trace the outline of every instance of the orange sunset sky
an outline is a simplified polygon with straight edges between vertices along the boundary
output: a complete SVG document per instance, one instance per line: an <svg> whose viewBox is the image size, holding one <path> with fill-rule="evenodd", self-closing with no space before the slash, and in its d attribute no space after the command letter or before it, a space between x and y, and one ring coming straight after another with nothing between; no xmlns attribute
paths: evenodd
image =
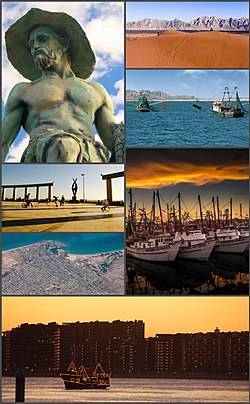
<svg viewBox="0 0 250 404"><path fill-rule="evenodd" d="M212 332L218 326L221 331L248 331L248 297L141 297L60 297L2 297L2 330L6 331L23 323L46 323L55 321L59 323L65 322L111 321L117 320L126 321L143 320L145 324L145 337L153 336L157 333L173 333Z"/></svg>
<svg viewBox="0 0 250 404"><path fill-rule="evenodd" d="M243 213L246 217L248 214L248 196L249 162L247 149L211 149L207 148L197 149L186 149L182 148L176 149L162 149L158 148L148 149L140 149L139 153L137 149L127 149L126 182L127 189L132 188L134 197L139 207L150 200L152 195L152 190L160 189L160 194L166 202L172 203L179 192L187 207L190 210L197 200L198 193L204 205L208 205L212 201L212 197L219 197L221 210L232 198L234 211L232 215L239 216L239 206L242 205Z"/></svg>

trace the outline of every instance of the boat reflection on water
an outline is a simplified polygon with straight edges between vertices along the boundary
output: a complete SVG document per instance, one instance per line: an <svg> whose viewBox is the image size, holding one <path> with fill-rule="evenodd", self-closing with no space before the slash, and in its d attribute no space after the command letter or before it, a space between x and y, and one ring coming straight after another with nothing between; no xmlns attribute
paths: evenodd
<svg viewBox="0 0 250 404"><path fill-rule="evenodd" d="M130 257L127 257L126 295L204 295L248 295L249 291L248 285L249 283L249 267L248 262L249 254L246 252L240 255L213 253L208 261L190 261L178 260L172 263L159 263L149 262Z"/></svg>

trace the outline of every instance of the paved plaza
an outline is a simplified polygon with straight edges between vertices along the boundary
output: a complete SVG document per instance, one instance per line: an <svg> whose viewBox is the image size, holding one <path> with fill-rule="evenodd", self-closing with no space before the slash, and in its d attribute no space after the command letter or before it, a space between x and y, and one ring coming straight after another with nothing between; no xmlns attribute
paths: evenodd
<svg viewBox="0 0 250 404"><path fill-rule="evenodd" d="M109 210L103 212L100 205L93 203L81 203L75 204L65 203L65 205L56 207L54 202L44 203L32 202L34 207L22 208L21 206L22 202L14 202L2 201L2 228L3 232L124 232L124 207L116 206L111 206Z"/></svg>

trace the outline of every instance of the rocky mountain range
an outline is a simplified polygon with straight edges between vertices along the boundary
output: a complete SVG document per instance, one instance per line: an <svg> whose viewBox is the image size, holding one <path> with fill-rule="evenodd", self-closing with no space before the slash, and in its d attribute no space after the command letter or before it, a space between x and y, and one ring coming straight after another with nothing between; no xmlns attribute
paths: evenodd
<svg viewBox="0 0 250 404"><path fill-rule="evenodd" d="M249 31L249 20L247 17L235 18L230 18L226 19L215 16L210 17L208 16L202 16L189 22L186 22L178 19L170 20L165 20L145 18L145 19L139 21L129 22L126 25L127 31L132 30L196 30L204 30L225 31L241 31L245 32Z"/></svg>
<svg viewBox="0 0 250 404"><path fill-rule="evenodd" d="M146 96L148 100L154 100L158 101L165 100L174 100L172 99L179 100L177 99L184 100L195 100L196 98L195 96L191 95L192 96L186 95L175 95L173 96L168 94L161 91L157 91L141 90L142 91L127 90L126 93L126 100L129 101L138 101L141 96L142 93Z"/></svg>

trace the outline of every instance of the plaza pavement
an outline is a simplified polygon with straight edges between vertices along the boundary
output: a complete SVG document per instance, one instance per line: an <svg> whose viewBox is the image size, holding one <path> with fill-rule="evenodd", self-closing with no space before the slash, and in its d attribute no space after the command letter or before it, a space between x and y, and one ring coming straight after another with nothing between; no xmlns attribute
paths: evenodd
<svg viewBox="0 0 250 404"><path fill-rule="evenodd" d="M65 205L56 207L54 202L44 203L33 202L33 207L23 208L21 206L22 202L18 202L2 201L2 231L5 232L124 232L124 207L116 206L111 206L109 211L101 211L101 206L94 203L83 203L73 204L65 203Z"/></svg>

